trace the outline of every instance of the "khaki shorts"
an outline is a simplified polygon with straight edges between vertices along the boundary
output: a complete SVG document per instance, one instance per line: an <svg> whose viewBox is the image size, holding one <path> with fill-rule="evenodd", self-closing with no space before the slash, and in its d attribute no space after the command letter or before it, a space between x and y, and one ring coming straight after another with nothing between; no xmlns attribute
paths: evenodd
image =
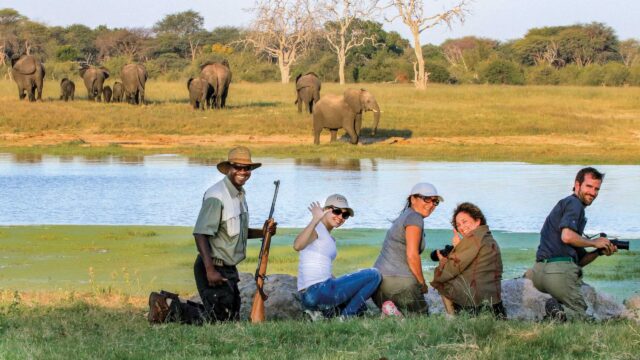
<svg viewBox="0 0 640 360"><path fill-rule="evenodd" d="M373 294L372 299L380 309L385 301L389 300L393 301L398 308L403 312L424 314L428 314L428 305L423 294L420 291L421 287L419 283L412 277L383 276L382 282L377 291Z"/></svg>

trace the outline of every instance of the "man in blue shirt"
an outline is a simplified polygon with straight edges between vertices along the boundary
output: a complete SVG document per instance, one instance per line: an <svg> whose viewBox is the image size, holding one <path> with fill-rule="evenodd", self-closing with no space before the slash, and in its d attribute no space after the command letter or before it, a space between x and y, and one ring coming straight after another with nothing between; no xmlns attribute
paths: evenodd
<svg viewBox="0 0 640 360"><path fill-rule="evenodd" d="M589 239L582 235L587 222L585 215L585 208L590 205L597 197L605 174L589 166L579 171L576 176L573 190L573 194L559 201L546 219L541 231L540 243L536 255L536 263L533 269L533 284L539 291L547 293L553 297L546 305L547 315L560 320L585 318L587 306L581 291L582 279L582 268L603 254L609 256L618 250L606 237L600 237L594 240ZM597 249L589 253L584 249L592 246Z"/></svg>

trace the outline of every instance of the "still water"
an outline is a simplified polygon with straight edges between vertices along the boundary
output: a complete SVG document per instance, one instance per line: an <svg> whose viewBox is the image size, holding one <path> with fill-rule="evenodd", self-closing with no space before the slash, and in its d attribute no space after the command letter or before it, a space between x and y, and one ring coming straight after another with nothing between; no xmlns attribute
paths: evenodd
<svg viewBox="0 0 640 360"><path fill-rule="evenodd" d="M461 163L366 159L362 160L306 160L262 158L263 167L255 171L246 188L253 225L261 224L268 215L275 179L282 180L275 215L280 227L304 227L310 218L306 208L311 201L321 201L333 192L345 194L357 214L344 225L349 228L387 228L400 211L411 188L416 182L425 181L435 184L445 200L425 222L426 227L432 229L449 229L450 216L456 204L463 201L472 201L482 208L492 229L514 232L538 232L548 213L558 200L570 194L575 174L582 166L572 165L536 165L521 163ZM204 191L223 176L215 169L215 162L204 163L173 155L159 155L130 158L113 157L98 159L47 156L23 157L0 153L0 225L36 224L135 224L194 225ZM640 166L596 166L607 174L600 195L591 207L587 208L587 233L605 232L625 238L640 239Z"/></svg>

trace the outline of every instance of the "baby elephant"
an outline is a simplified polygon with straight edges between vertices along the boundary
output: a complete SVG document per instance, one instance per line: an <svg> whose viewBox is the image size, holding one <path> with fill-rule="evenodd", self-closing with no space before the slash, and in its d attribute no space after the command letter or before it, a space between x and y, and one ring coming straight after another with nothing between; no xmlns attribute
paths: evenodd
<svg viewBox="0 0 640 360"><path fill-rule="evenodd" d="M108 86L104 86L103 88L103 92L104 98L106 103L110 103L112 98L112 89Z"/></svg>
<svg viewBox="0 0 640 360"><path fill-rule="evenodd" d="M112 93L112 101L115 102L120 102L123 100L124 92L124 88L122 83L120 82L115 82L114 85Z"/></svg>
<svg viewBox="0 0 640 360"><path fill-rule="evenodd" d="M200 109L205 111L205 108L210 107L210 101L214 91L206 79L200 78L190 78L187 83L188 88L189 92L190 102L194 110Z"/></svg>
<svg viewBox="0 0 640 360"><path fill-rule="evenodd" d="M60 85L61 89L61 93L60 100L68 101L69 99L74 100L75 86L74 82L65 77L61 81Z"/></svg>

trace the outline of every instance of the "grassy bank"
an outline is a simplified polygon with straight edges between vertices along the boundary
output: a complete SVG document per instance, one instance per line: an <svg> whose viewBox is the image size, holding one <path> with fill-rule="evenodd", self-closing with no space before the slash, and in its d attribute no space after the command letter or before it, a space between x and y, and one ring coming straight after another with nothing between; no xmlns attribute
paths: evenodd
<svg viewBox="0 0 640 360"><path fill-rule="evenodd" d="M129 226L0 226L0 240L3 248L0 260L0 289L34 293L39 292L66 294L73 292L141 296L162 288L186 294L196 293L192 268L196 250L189 227ZM585 270L585 281L621 300L637 292L640 287L640 253L637 248L638 240L632 240L632 251L621 251L614 256L600 258ZM335 276L373 265L379 252L386 230L374 229L338 229L335 233L339 248L334 268ZM505 270L503 279L519 277L533 264L538 243L537 234L510 233L497 231L493 233L500 245ZM298 256L291 245L299 229L280 229L273 239L268 270L269 274L283 273L297 275ZM450 241L450 232L446 230L426 230L427 249L423 254L423 268L426 279L432 279L435 265L429 258L430 250L442 247ZM257 263L260 242L251 240L249 245L246 260L239 265L239 271L253 273Z"/></svg>
<svg viewBox="0 0 640 360"><path fill-rule="evenodd" d="M326 131L319 147L312 145L310 115L298 114L294 104L293 85L232 83L227 110L199 112L189 109L185 84L177 82L148 82L148 106L138 107L121 104L101 104L80 100L71 103L57 102L58 86L49 82L45 87L45 102L32 104L18 101L14 84L4 79L0 84L0 152L11 152L26 156L42 154L99 156L111 155L136 156L153 153L177 153L200 159L217 159L224 155L230 146L241 143L250 144L258 156L310 158L324 157L345 158L409 158L422 160L473 161L522 161L538 163L640 164L640 88L461 86L432 85L425 92L418 92L409 85L387 84L362 84L375 95L384 111L377 136L370 137L371 115L365 116L363 146L352 146L348 143L326 144L329 135ZM344 88L334 84L323 84L323 94L342 92ZM83 98L86 90L78 85L77 94Z"/></svg>
<svg viewBox="0 0 640 360"><path fill-rule="evenodd" d="M440 316L413 318L403 320L370 318L353 320L344 323L333 321L321 323L295 322L270 322L255 326L248 323L213 325L198 327L171 324L152 327L147 324L144 315L145 308L127 305L109 307L97 305L93 302L70 299L47 305L27 305L18 298L0 303L0 357L8 359L147 359L151 358L186 359L211 357L218 359L240 358L247 359L398 359L428 358L432 359L636 359L640 345L640 327L628 321L564 324L498 321L485 317L474 319L457 318L449 321Z"/></svg>

